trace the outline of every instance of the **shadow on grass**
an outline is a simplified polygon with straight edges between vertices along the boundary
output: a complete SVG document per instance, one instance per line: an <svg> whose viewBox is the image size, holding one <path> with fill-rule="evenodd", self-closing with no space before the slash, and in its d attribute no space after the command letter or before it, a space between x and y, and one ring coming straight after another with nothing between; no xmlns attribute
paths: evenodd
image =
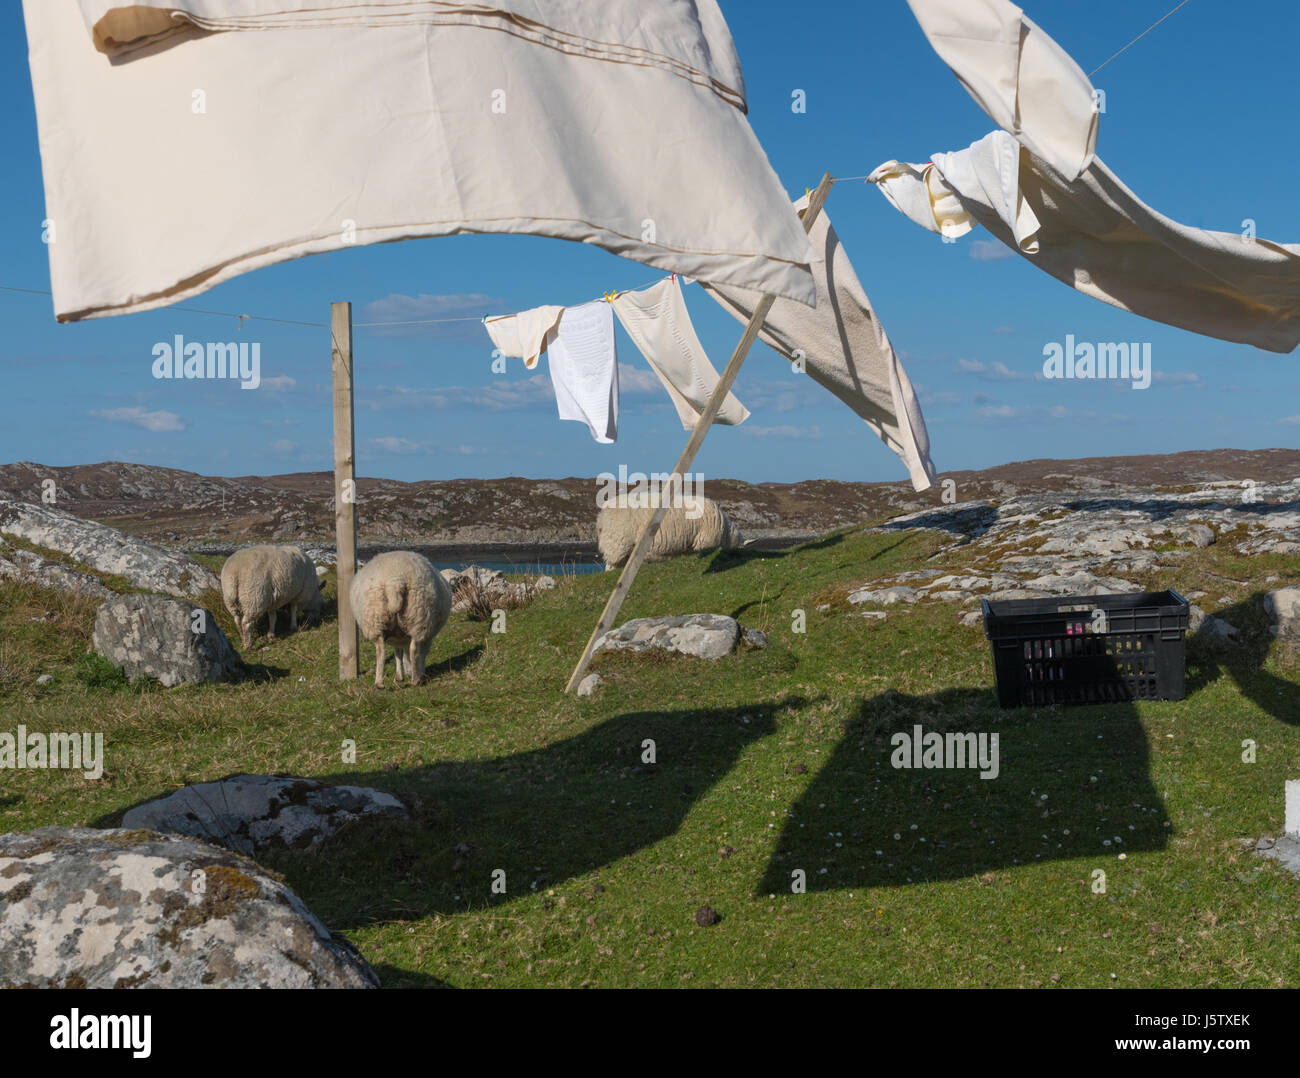
<svg viewBox="0 0 1300 1078"><path fill-rule="evenodd" d="M1269 631L1269 619L1263 607L1264 592L1259 591L1228 608L1217 610L1214 615L1237 628L1240 634L1238 641L1218 643L1194 637L1188 642L1187 690L1189 695L1202 689L1226 673L1232 677L1241 693L1269 715L1281 722L1300 727L1300 695L1294 682L1278 677L1264 668L1271 648L1279 645Z"/></svg>
<svg viewBox="0 0 1300 1078"><path fill-rule="evenodd" d="M709 559L709 564L704 570L706 574L725 572L757 561L782 559L796 553L820 550L836 546L844 541L845 536L844 532L835 532L820 539L775 550L767 550L750 546L706 552L700 556Z"/></svg>
<svg viewBox="0 0 1300 1078"><path fill-rule="evenodd" d="M248 682L268 682L285 678L289 676L291 670L287 668L252 662L245 660L241 674L235 679L235 683Z"/></svg>
<svg viewBox="0 0 1300 1078"><path fill-rule="evenodd" d="M954 689L919 697L890 691L862 702L831 756L793 807L755 894L790 892L793 870L803 869L808 892L909 884L967 877L1042 861L1088 858L1078 871L1083 879L1093 867L1109 868L1119 854L1164 848L1171 832L1160 797L1148 776L1147 738L1131 703L1000 711L988 690ZM894 768L895 733L913 734L918 723L925 733L984 733L998 736L998 777L984 780L977 763L964 769Z"/></svg>
<svg viewBox="0 0 1300 1078"><path fill-rule="evenodd" d="M721 709L667 712L633 712L614 717L569 739L533 751L489 759L451 762L403 772L366 772L323 776L328 782L374 786L391 791L411 808L411 820L367 820L339 833L310 854L279 850L260 854L257 861L284 874L289 885L330 927L342 930L370 923L458 912L506 902L602 868L674 834L703 792L725 777L747 745L775 731L774 709L805 707L802 697ZM493 872L504 869L506 894L492 894ZM642 763L646 740L653 740L657 763Z"/></svg>
<svg viewBox="0 0 1300 1078"><path fill-rule="evenodd" d="M432 976L386 964L371 964L371 967L380 979L380 987L386 989L396 988L413 989L455 989L453 985Z"/></svg>
<svg viewBox="0 0 1300 1078"><path fill-rule="evenodd" d="M470 665L480 657L484 650L484 645L480 643L474 645L458 655L447 658L431 666L427 666L425 672L426 680L462 670Z"/></svg>

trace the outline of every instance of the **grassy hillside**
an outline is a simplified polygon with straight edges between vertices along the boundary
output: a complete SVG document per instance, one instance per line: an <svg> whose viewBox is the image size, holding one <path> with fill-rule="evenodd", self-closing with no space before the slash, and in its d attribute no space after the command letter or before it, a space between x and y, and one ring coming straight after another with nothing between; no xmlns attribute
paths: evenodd
<svg viewBox="0 0 1300 1078"><path fill-rule="evenodd" d="M1300 665L1267 637L1257 595L1299 577L1293 559L1237 557L1225 542L1195 553L1180 571L1147 585L1210 591L1206 604L1245 630L1243 646L1216 657L1191 645L1186 701L1002 712L994 702L988 645L980 628L960 626L952 603L891 609L885 621L862 618L844 599L851 586L913 567L960 568L932 535L852 532L782 553L728 553L645 567L621 615L722 612L769 633L770 646L709 663L677 657L598 656L604 687L590 700L562 696L561 689L615 577L573 578L509 615L505 634L458 614L435 642L424 686L373 688L373 653L363 645L363 679L339 685L333 621L250 652L255 674L241 684L174 689L128 684L86 654L96 604L15 585L0 586L0 730L104 731L108 770L97 783L61 771L0 772L0 829L116 823L125 808L188 784L240 772L286 772L389 789L413 808L410 821L356 824L313 853L283 851L263 857L329 926L350 936L389 986L457 985L1283 986L1300 970L1300 882L1242 849L1241 840L1281 831L1283 780L1300 775ZM974 770L894 770L889 735L919 723L927 729L998 733L1001 775L987 782ZM492 870L505 869L507 894L490 894ZM232 640L234 628L216 596L209 605ZM694 920L704 904L722 917L706 928ZM356 740L357 763L342 763L343 740ZM1257 763L1242 762L1242 740L1256 741ZM806 873L807 893L791 893L794 869ZM794 610L806 611L806 633L792 632ZM1093 893L1095 869L1106 872L1106 894ZM656 763L643 763L645 741L654 740Z"/></svg>

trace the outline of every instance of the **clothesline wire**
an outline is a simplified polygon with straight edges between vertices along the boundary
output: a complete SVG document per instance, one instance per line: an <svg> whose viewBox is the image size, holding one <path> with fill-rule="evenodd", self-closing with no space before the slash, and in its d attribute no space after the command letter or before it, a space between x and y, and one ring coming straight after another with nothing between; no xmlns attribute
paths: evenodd
<svg viewBox="0 0 1300 1078"><path fill-rule="evenodd" d="M1099 66L1089 73L1090 78L1112 61L1135 44L1187 4L1191 0L1182 0L1173 9L1106 60Z"/></svg>
<svg viewBox="0 0 1300 1078"><path fill-rule="evenodd" d="M252 320L321 328L327 327L328 323L293 320L273 317L213 311L209 310L185 307L169 307L168 310L190 313L233 318L241 320ZM49 296L53 294L49 291L0 285L0 291Z"/></svg>

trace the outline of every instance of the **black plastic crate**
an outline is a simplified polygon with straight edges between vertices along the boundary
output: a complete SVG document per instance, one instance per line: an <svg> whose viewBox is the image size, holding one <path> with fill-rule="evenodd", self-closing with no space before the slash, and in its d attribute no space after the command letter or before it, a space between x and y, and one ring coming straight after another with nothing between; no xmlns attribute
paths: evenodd
<svg viewBox="0 0 1300 1078"><path fill-rule="evenodd" d="M1161 592L996 601L982 600L983 625L991 646L999 705L1005 708L1057 704L1085 704L1137 700L1179 700L1185 696L1185 643L1189 614L1188 601L1171 589Z"/></svg>

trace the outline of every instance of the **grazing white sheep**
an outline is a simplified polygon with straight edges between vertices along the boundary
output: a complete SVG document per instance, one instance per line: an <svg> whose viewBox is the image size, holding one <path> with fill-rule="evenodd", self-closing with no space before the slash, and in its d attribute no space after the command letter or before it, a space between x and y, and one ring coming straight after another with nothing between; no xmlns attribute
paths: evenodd
<svg viewBox="0 0 1300 1078"><path fill-rule="evenodd" d="M745 543L743 535L712 500L699 496L667 509L646 560L661 561L687 553L739 547ZM608 505L600 510L597 519L598 546L608 571L623 565L629 558L643 529L655 510L648 508Z"/></svg>
<svg viewBox="0 0 1300 1078"><path fill-rule="evenodd" d="M299 616L304 614L313 622L320 622L323 604L316 567L299 547L260 545L238 550L227 559L221 573L221 585L224 604L238 625L244 649L251 647L252 626L263 616L268 617L268 639L275 639L277 613L288 607L291 632L297 630Z"/></svg>
<svg viewBox="0 0 1300 1078"><path fill-rule="evenodd" d="M449 620L452 604L452 588L424 557L413 552L396 551L378 554L355 574L349 590L352 612L363 636L376 644L375 684L382 688L386 637L394 644L397 681L405 677L417 684L423 680L427 655L433 639Z"/></svg>

